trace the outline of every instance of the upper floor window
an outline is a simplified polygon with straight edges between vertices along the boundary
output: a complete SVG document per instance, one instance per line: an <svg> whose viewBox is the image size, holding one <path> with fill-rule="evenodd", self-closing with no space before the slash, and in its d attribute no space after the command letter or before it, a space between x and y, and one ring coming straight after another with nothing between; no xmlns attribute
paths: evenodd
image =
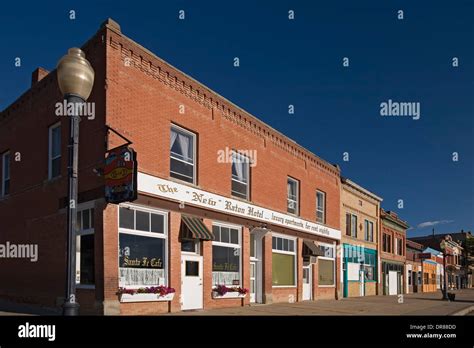
<svg viewBox="0 0 474 348"><path fill-rule="evenodd" d="M1 192L2 196L6 196L9 195L10 191L10 152L5 152L2 156L2 175L1 188Z"/></svg>
<svg viewBox="0 0 474 348"><path fill-rule="evenodd" d="M317 191L317 197L316 201L317 207L316 218L317 222L324 223L322 224L326 223L326 210L325 212L326 204L326 196L325 192Z"/></svg>
<svg viewBox="0 0 474 348"><path fill-rule="evenodd" d="M403 243L403 239L402 238L398 238L400 239L397 239L397 254L400 255L404 255Z"/></svg>
<svg viewBox="0 0 474 348"><path fill-rule="evenodd" d="M232 183L231 191L232 195L241 198L248 200L249 198L249 160L247 157L236 152L232 152Z"/></svg>
<svg viewBox="0 0 474 348"><path fill-rule="evenodd" d="M392 243L391 236L389 234L385 234L384 232L383 237L383 251L385 252L389 252L389 254L392 250Z"/></svg>
<svg viewBox="0 0 474 348"><path fill-rule="evenodd" d="M171 126L170 149L170 176L193 184L196 184L196 167L195 163L196 153L196 135L178 126Z"/></svg>
<svg viewBox="0 0 474 348"><path fill-rule="evenodd" d="M357 236L357 216L349 213L346 213L346 235L349 236L356 238Z"/></svg>
<svg viewBox="0 0 474 348"><path fill-rule="evenodd" d="M298 215L299 211L299 184L298 180L293 179L289 177L288 176L287 183L287 212L292 213L290 214Z"/></svg>
<svg viewBox="0 0 474 348"><path fill-rule="evenodd" d="M365 240L368 241L373 242L374 240L373 226L373 222L366 220L365 221Z"/></svg>
<svg viewBox="0 0 474 348"><path fill-rule="evenodd" d="M48 175L48 179L52 179L59 176L61 173L61 126L59 122L49 128L49 146Z"/></svg>

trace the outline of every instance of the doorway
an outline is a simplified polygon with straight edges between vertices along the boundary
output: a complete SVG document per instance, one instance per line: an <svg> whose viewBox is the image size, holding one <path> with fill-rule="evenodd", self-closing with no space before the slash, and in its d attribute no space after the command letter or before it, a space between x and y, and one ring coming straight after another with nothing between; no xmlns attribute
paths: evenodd
<svg viewBox="0 0 474 348"><path fill-rule="evenodd" d="M362 270L359 270L359 295L361 296L365 296L365 272L362 268Z"/></svg>
<svg viewBox="0 0 474 348"><path fill-rule="evenodd" d="M181 310L202 309L203 307L203 260L201 255L188 255L182 254L181 259L181 272L182 276L181 293Z"/></svg>
<svg viewBox="0 0 474 348"><path fill-rule="evenodd" d="M303 266L303 292L302 299L305 300L311 300L312 298L312 280L311 269L311 265L307 265L309 266Z"/></svg>
<svg viewBox="0 0 474 348"><path fill-rule="evenodd" d="M254 228L250 233L250 303L263 303L263 292L262 271L263 265L262 267L263 254L262 249L263 239L264 235L269 231L263 228Z"/></svg>

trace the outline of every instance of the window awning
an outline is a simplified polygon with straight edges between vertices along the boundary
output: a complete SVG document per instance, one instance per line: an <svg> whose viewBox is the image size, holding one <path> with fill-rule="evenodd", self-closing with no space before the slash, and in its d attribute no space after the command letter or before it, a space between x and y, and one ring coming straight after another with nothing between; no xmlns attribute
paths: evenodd
<svg viewBox="0 0 474 348"><path fill-rule="evenodd" d="M204 224L199 218L195 217L188 216L182 215L182 221L186 225L191 236L187 236L185 237L192 238L203 240L211 240L215 239L213 234Z"/></svg>
<svg viewBox="0 0 474 348"><path fill-rule="evenodd" d="M314 241L306 240L305 241L304 239L303 244L305 247L304 249L303 247L303 255L306 256L324 256L324 254L322 250L317 246L316 245Z"/></svg>

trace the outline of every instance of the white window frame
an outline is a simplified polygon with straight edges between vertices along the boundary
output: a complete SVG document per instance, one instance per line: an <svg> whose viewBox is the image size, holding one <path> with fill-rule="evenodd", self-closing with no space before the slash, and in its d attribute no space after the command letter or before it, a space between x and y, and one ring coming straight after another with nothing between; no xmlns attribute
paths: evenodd
<svg viewBox="0 0 474 348"><path fill-rule="evenodd" d="M336 251L336 246L333 242L333 244L329 243L318 242L317 245L328 247L333 249L333 256L332 258L328 257L318 256L318 259L328 260L333 261L333 275L334 283L331 285L320 285L319 282L319 278L318 281L318 287L323 287L328 288L335 287L336 285L336 259L335 255ZM319 274L319 262L318 264L318 276Z"/></svg>
<svg viewBox="0 0 474 348"><path fill-rule="evenodd" d="M293 255L294 257L294 272L295 284L293 285L273 285L273 280L272 283L272 287L275 288L296 288L298 285L297 259L297 239L298 238L289 236L282 234L272 233L272 253L277 253L289 255ZM294 242L294 250L293 252L289 251L285 251L273 248L273 237L284 239L291 240Z"/></svg>
<svg viewBox="0 0 474 348"><path fill-rule="evenodd" d="M196 175L197 157L196 159L197 149L196 147L197 143L197 134L184 128L172 123L170 129L170 138L171 136L171 132L173 129L183 133L187 135L191 136L193 143L193 152L192 154L193 162L192 164L176 157L173 157L171 151L171 147L169 151L170 161L173 159L184 163L188 165L192 165L193 169L193 180L194 181L190 182L171 176L171 164L170 167L170 177L173 179L178 180L187 184L191 184L195 185L197 184ZM182 176L184 174L176 173Z"/></svg>
<svg viewBox="0 0 474 348"><path fill-rule="evenodd" d="M83 203L79 204L77 208L77 214L81 213L81 225L82 223L82 212L86 210L94 209L95 214L95 201L90 201ZM76 244L77 242L77 237L80 237L84 235L88 235L95 234L95 223L93 228L83 230L83 229L76 230ZM76 288L85 289L95 289L95 278L94 280L94 284L83 284L76 282ZM78 263L79 258L76 257L76 273L78 269L80 272L80 260ZM94 218L94 214L90 214L89 219L89 226L91 226L91 223ZM94 259L94 275L95 273L95 257ZM94 254L96 246L94 242ZM76 255L81 253L76 251Z"/></svg>
<svg viewBox="0 0 474 348"><path fill-rule="evenodd" d="M287 186L289 181L294 182L296 185L296 200L291 199L289 196L289 192L287 192L287 213L294 216L299 216L300 209L299 202L300 198L299 189L299 180L296 179L289 176L287 176ZM288 211L288 206L289 202L295 202L296 206L295 214Z"/></svg>
<svg viewBox="0 0 474 348"><path fill-rule="evenodd" d="M234 178L234 177L231 171L231 195L236 198L239 199L243 199L249 201L250 199L250 158L234 150L232 150L232 163L234 163L234 157L239 158L245 163L247 172L247 182L245 183ZM235 195L234 194L232 190L232 181L234 181L241 184L245 184L246 188L246 196L245 198Z"/></svg>
<svg viewBox="0 0 474 348"><path fill-rule="evenodd" d="M48 180L52 180L53 179L61 176L61 169L58 176L52 177L52 166L53 160L57 159L62 157L62 144L61 142L60 151L60 155L54 158L52 158L52 152L53 140L52 133L53 135L53 130L59 127L61 127L61 123L59 122L49 127L48 132ZM62 142L61 130L60 133L60 138Z"/></svg>
<svg viewBox="0 0 474 348"><path fill-rule="evenodd" d="M2 171L1 192L1 197L5 197L9 196L10 193L6 194L5 191L6 183L7 179L10 183L10 190L8 191L11 191L11 182L10 178L11 166L11 158L10 151L7 151L2 154ZM8 170L8 176L7 178L5 167L6 169L6 159L7 155L9 157Z"/></svg>
<svg viewBox="0 0 474 348"><path fill-rule="evenodd" d="M316 192L316 220L317 222L322 224L326 224L326 193L322 191L318 190ZM323 204L322 210L319 209L318 198L318 194L322 194ZM318 213L321 212L323 217L321 222L319 219L318 214Z"/></svg>
<svg viewBox="0 0 474 348"><path fill-rule="evenodd" d="M242 226L214 221L213 221L212 225L215 226L223 227L236 230L238 231L238 244L222 242L212 241L212 245L227 247L237 249L239 249L239 285L230 285L233 287L243 287L242 270L243 266L242 259L243 248L242 247ZM213 283L211 288L215 289L216 287ZM213 271L214 272L211 266L211 280ZM213 263L213 260L210 261ZM225 285L229 287L229 285Z"/></svg>
<svg viewBox="0 0 474 348"><path fill-rule="evenodd" d="M168 235L169 234L168 227L169 211L158 209L136 204L122 203L117 206L117 222L119 237L121 233L150 237L160 238L165 240L165 246L164 259L165 263L164 272L164 286L169 286L169 264ZM120 225L120 208L128 208L145 212L163 215L164 233L140 231L135 229L121 228ZM158 284L148 285L143 284L141 285L125 285L129 289L137 289L143 287L158 286ZM120 284L120 270L119 255L117 252L118 272L119 277L118 281L119 287L124 286ZM120 238L117 238L117 251L120 247ZM136 226L136 213L135 215L134 221Z"/></svg>

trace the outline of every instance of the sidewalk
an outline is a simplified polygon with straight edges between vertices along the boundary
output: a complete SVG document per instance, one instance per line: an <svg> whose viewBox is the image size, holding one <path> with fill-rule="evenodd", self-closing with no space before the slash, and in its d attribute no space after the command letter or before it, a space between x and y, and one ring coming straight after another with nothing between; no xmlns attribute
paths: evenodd
<svg viewBox="0 0 474 348"><path fill-rule="evenodd" d="M441 292L413 294L403 295L403 303L398 303L398 296L373 296L353 298L349 298L338 300L328 300L308 301L296 303L279 303L267 305L253 305L244 307L172 313L168 315L453 315L460 311L465 310L471 306L474 311L474 289L464 289L453 291L456 295L456 301L452 302L441 300Z"/></svg>

